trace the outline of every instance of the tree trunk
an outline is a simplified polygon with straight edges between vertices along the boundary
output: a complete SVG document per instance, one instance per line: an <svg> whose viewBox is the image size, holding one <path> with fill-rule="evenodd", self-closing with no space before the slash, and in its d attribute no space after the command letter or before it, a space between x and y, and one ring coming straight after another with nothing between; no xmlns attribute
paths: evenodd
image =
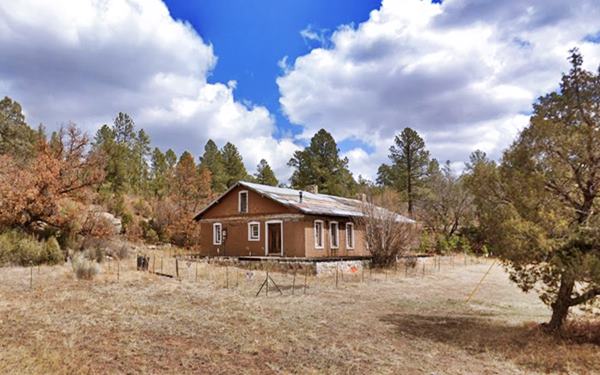
<svg viewBox="0 0 600 375"><path fill-rule="evenodd" d="M558 294L555 301L551 304L552 310L552 316L550 322L545 326L549 331L554 332L560 331L569 311L571 296L574 286L574 282L572 278L563 274L561 278L561 282Z"/></svg>

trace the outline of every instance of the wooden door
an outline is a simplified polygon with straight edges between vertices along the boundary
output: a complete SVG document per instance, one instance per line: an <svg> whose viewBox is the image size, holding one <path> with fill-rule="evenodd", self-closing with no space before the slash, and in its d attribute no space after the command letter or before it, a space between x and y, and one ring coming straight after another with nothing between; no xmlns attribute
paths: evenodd
<svg viewBox="0 0 600 375"><path fill-rule="evenodd" d="M268 223L267 226L268 237L267 241L268 247L268 253L275 255L280 255L282 248L282 223Z"/></svg>

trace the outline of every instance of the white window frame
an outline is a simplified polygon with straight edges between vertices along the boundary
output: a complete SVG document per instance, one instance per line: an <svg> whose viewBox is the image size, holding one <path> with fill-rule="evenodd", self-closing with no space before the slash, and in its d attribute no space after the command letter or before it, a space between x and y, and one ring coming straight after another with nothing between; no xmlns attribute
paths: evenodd
<svg viewBox="0 0 600 375"><path fill-rule="evenodd" d="M222 245L223 234L222 229L222 224L220 223L214 223L213 226L213 245ZM217 236L217 232L218 234L218 239ZM218 227L218 232L217 230Z"/></svg>
<svg viewBox="0 0 600 375"><path fill-rule="evenodd" d="M355 238L354 227L354 223L349 222L345 224L346 238L346 248L349 250L353 250L355 247ZM351 234L351 241L349 241L349 234Z"/></svg>
<svg viewBox="0 0 600 375"><path fill-rule="evenodd" d="M269 225L267 224L280 224L281 249L281 256L285 255L284 254L284 239L283 234L284 236L283 225L283 220L269 220L265 222L265 256L269 256L268 241L269 241L268 230Z"/></svg>
<svg viewBox="0 0 600 375"><path fill-rule="evenodd" d="M248 190L243 190L238 192L238 212L241 213L248 213L249 211L249 197ZM242 200L242 194L245 194L246 198L246 210L244 211L242 211L242 204L241 206Z"/></svg>
<svg viewBox="0 0 600 375"><path fill-rule="evenodd" d="M260 241L260 222L256 221L252 221L248 223L248 241ZM252 229L251 229L253 225L256 225L258 228L257 237L253 237L252 234Z"/></svg>
<svg viewBox="0 0 600 375"><path fill-rule="evenodd" d="M314 243L315 249L323 249L324 247L324 221L322 220L314 220L313 228L314 236ZM321 227L321 236L320 241L321 245L320 246L318 245L317 236L317 223L319 223Z"/></svg>
<svg viewBox="0 0 600 375"><path fill-rule="evenodd" d="M340 244L339 237L339 223L336 221L330 221L329 225L330 239L330 248L333 249L338 249ZM333 237L334 232L331 227L335 224L336 229L335 233L335 237L338 243L334 246L333 241L334 235Z"/></svg>

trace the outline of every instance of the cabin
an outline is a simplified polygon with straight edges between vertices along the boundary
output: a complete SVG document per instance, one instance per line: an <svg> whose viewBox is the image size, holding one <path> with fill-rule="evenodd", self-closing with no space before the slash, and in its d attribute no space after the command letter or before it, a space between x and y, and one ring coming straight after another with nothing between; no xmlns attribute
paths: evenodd
<svg viewBox="0 0 600 375"><path fill-rule="evenodd" d="M361 222L364 204L363 200L345 198L318 193L315 186L306 191L276 187L241 181L235 184L196 215L193 219L199 223L201 236L200 249L202 255L217 256L269 256L315 258L328 257L351 258L366 257L370 256L365 240L365 229ZM413 222L410 218L395 214L398 221Z"/></svg>

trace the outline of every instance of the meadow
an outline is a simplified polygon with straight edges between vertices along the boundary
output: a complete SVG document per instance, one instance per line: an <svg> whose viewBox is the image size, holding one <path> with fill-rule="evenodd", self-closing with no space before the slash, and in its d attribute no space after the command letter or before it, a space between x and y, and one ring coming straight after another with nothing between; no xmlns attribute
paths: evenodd
<svg viewBox="0 0 600 375"><path fill-rule="evenodd" d="M180 280L137 270L134 258L118 262L104 262L95 280L76 280L69 265L0 268L0 373L19 373L314 373L447 374L600 373L600 352L596 336L585 334L591 330L574 327L564 338L547 336L540 331L538 323L549 320L549 311L534 294L524 294L511 283L501 266L495 264L471 300L465 301L491 265L492 260L470 260L444 258L438 268L432 261L414 268L340 275L336 287L335 276L322 277L308 276L290 273L269 273L282 292L271 284L268 295L255 296L266 276L264 272L185 261L179 261ZM174 274L174 260L166 255L162 260L164 274Z"/></svg>

